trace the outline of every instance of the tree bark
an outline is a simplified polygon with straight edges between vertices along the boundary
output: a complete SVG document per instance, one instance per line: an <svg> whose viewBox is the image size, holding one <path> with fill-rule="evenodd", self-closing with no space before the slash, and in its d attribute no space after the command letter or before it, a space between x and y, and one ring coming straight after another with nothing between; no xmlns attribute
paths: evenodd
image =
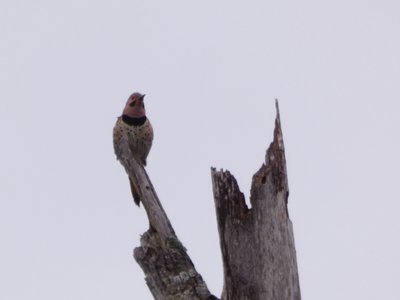
<svg viewBox="0 0 400 300"><path fill-rule="evenodd" d="M289 218L287 204L289 194L284 147L278 103L276 100L277 113L275 122L274 139L266 153L265 162L253 177L250 195L251 208L247 207L244 196L241 192L235 179L228 171L218 171L214 168L211 169L214 196L223 261L224 275L223 300L244 299L293 300L301 300L292 224Z"/></svg>
<svg viewBox="0 0 400 300"><path fill-rule="evenodd" d="M144 168L136 162L130 150L128 141L122 140L122 153L120 159L131 179L136 181L139 191L141 202L146 211L150 225L150 229L141 236L141 246L134 249L134 257L144 271L146 277L145 279L149 288L155 299L199 299L203 300L208 299L217 299L209 291L204 281L201 276L196 270L184 247L177 237L169 220L160 202L153 186Z"/></svg>

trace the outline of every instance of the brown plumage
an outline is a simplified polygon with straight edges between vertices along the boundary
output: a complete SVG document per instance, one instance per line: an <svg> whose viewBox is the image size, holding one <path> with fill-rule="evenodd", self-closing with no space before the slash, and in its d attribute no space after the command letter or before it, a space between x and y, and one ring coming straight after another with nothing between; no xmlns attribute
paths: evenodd
<svg viewBox="0 0 400 300"><path fill-rule="evenodd" d="M122 143L123 138L127 139L129 147L134 159L141 165L146 166L146 160L152 145L153 137L153 130L150 122L146 116L143 100L145 95L138 93L134 93L128 98L122 115L118 118L113 131L113 136L114 148L117 159L120 159ZM135 202L138 206L140 202L140 197L138 191L139 190L134 179L129 178L132 194ZM123 164L124 160L119 160Z"/></svg>

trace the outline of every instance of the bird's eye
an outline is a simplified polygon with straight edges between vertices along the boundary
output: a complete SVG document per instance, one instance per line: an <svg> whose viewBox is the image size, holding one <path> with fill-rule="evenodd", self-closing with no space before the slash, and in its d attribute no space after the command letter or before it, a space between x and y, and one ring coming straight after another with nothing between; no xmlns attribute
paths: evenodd
<svg viewBox="0 0 400 300"><path fill-rule="evenodd" d="M136 101L132 101L129 105L131 107L135 107L136 103Z"/></svg>

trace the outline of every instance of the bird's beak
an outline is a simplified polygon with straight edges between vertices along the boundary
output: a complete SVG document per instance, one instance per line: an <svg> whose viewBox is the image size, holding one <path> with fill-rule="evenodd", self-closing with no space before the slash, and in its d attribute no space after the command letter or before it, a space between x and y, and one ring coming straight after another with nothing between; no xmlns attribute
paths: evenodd
<svg viewBox="0 0 400 300"><path fill-rule="evenodd" d="M142 100L144 99L145 95L144 93L139 99Z"/></svg>

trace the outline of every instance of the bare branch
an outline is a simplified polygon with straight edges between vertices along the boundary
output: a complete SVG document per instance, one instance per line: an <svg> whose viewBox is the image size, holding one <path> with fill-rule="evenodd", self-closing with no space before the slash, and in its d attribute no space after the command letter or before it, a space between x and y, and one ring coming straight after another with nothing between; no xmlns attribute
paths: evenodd
<svg viewBox="0 0 400 300"><path fill-rule="evenodd" d="M155 299L216 299L209 291L204 281L201 276L196 270L184 247L177 237L156 193L154 188L144 168L134 160L129 148L126 140L121 140L121 146L122 152L120 158L130 178L135 181L139 189L139 194L142 204L146 211L150 224L150 229L141 236L141 246L134 249L134 257L143 270L146 276L146 281Z"/></svg>

